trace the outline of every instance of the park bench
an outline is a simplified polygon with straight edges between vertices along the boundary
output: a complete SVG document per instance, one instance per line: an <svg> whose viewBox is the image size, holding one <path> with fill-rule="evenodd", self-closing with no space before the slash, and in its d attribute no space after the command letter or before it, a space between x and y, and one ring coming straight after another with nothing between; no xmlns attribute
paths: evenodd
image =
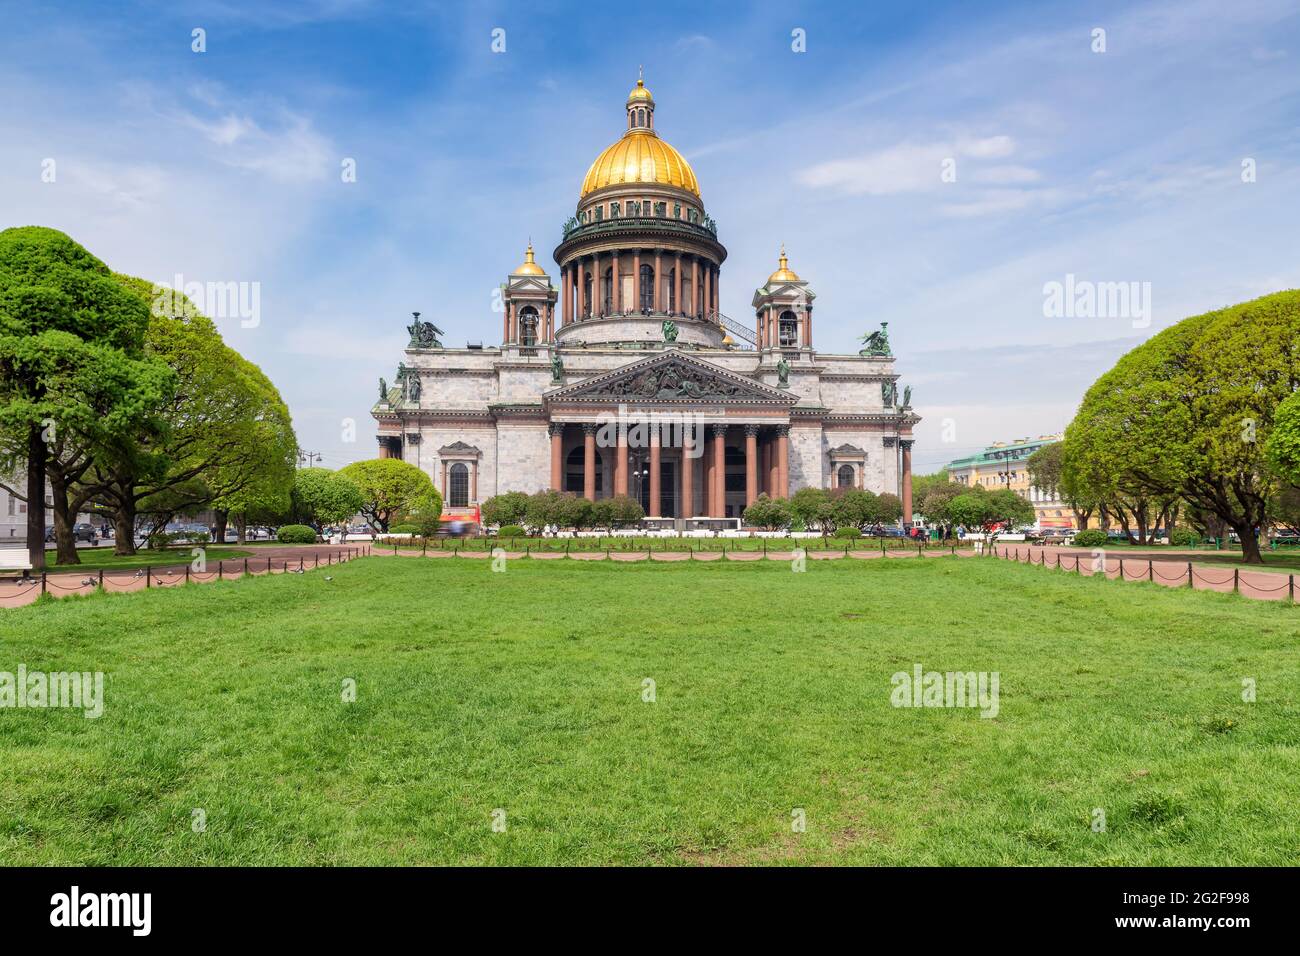
<svg viewBox="0 0 1300 956"><path fill-rule="evenodd" d="M32 567L27 546L17 547L0 547L0 570L21 570L23 579L30 577L29 573Z"/></svg>

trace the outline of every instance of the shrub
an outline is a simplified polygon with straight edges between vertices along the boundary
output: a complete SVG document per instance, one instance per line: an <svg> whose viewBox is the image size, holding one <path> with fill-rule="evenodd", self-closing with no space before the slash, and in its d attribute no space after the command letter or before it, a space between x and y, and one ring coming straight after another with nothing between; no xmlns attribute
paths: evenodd
<svg viewBox="0 0 1300 956"><path fill-rule="evenodd" d="M497 533L497 537L503 538L527 537L527 531L522 527L516 524L509 524L501 527Z"/></svg>
<svg viewBox="0 0 1300 956"><path fill-rule="evenodd" d="M1105 546L1108 542L1107 533L1099 529L1089 529L1076 532L1072 540L1072 544L1079 547L1093 548Z"/></svg>
<svg viewBox="0 0 1300 956"><path fill-rule="evenodd" d="M277 539L280 543L289 544L311 544L316 542L317 538L315 530L305 525L286 525L279 528L277 534Z"/></svg>
<svg viewBox="0 0 1300 956"><path fill-rule="evenodd" d="M1200 537L1195 531L1185 528L1175 528L1169 535L1169 542L1172 547L1194 547L1200 543Z"/></svg>
<svg viewBox="0 0 1300 956"><path fill-rule="evenodd" d="M487 498L481 505L481 518L485 525L505 525L516 526L524 522L530 500L529 496L523 492L513 491Z"/></svg>
<svg viewBox="0 0 1300 956"><path fill-rule="evenodd" d="M746 508L743 514L743 520L746 525L760 528L769 531L776 531L788 527L793 519L788 503L785 499L771 499L765 494L760 494L753 503Z"/></svg>
<svg viewBox="0 0 1300 956"><path fill-rule="evenodd" d="M847 527L839 527L834 533L833 537L841 539L855 539L862 537L862 532L856 527Z"/></svg>

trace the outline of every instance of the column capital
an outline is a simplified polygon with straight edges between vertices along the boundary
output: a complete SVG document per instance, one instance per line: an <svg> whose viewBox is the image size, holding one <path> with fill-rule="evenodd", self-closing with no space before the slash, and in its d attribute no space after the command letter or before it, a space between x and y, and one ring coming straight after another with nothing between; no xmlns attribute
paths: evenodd
<svg viewBox="0 0 1300 956"><path fill-rule="evenodd" d="M914 444L914 439L909 438L907 439L899 439L899 443L904 451L910 451Z"/></svg>
<svg viewBox="0 0 1300 956"><path fill-rule="evenodd" d="M711 425L711 432L715 438L721 437L725 437L728 425L724 424L715 424Z"/></svg>
<svg viewBox="0 0 1300 956"><path fill-rule="evenodd" d="M787 424L783 424L775 426L775 433L780 437L788 437L790 430L790 426Z"/></svg>
<svg viewBox="0 0 1300 956"><path fill-rule="evenodd" d="M599 427L597 423L583 422L585 423L581 423L581 427L585 436L593 436Z"/></svg>
<svg viewBox="0 0 1300 956"><path fill-rule="evenodd" d="M748 423L744 425L744 433L746 437L755 437L758 435L760 427L758 424Z"/></svg>
<svg viewBox="0 0 1300 956"><path fill-rule="evenodd" d="M562 434L565 426L564 423L558 422L548 422L548 435L552 437Z"/></svg>
<svg viewBox="0 0 1300 956"><path fill-rule="evenodd" d="M892 436L885 436L883 439L883 444L885 448L891 448L895 447L896 438Z"/></svg>

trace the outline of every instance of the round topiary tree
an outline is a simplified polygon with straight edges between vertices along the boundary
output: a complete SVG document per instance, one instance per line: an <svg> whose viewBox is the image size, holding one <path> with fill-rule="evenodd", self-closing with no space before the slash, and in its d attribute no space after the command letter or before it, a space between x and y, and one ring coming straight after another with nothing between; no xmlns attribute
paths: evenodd
<svg viewBox="0 0 1300 956"><path fill-rule="evenodd" d="M312 544L317 542L317 536L315 530L305 525L286 525L279 528L277 532L277 540L283 544Z"/></svg>

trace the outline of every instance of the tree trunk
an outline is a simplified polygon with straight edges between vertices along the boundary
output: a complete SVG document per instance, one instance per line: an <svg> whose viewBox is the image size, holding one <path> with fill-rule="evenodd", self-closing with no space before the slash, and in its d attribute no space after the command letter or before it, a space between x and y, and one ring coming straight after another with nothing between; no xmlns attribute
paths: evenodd
<svg viewBox="0 0 1300 956"><path fill-rule="evenodd" d="M246 544L247 522L246 515L242 514L236 515L237 544L242 545Z"/></svg>
<svg viewBox="0 0 1300 956"><path fill-rule="evenodd" d="M136 554L135 537L135 529L136 517L134 500L120 499L114 511L115 544L114 555L129 556Z"/></svg>
<svg viewBox="0 0 1300 956"><path fill-rule="evenodd" d="M69 504L66 483L61 479L51 478L53 523L57 548L56 563L60 565L75 565L81 563L77 552L76 543L73 533L73 520L76 516L69 513Z"/></svg>
<svg viewBox="0 0 1300 956"><path fill-rule="evenodd" d="M1243 562L1249 564L1264 564L1259 547L1258 540L1255 535L1255 528L1247 526L1241 527L1234 525L1232 527L1239 537L1243 555Z"/></svg>
<svg viewBox="0 0 1300 956"><path fill-rule="evenodd" d="M216 509L214 512L214 531L215 529L213 544L218 545L224 543L228 523L229 511L222 509Z"/></svg>
<svg viewBox="0 0 1300 956"><path fill-rule="evenodd" d="M45 475L48 452L40 425L30 425L29 429L27 463L27 533L29 560L35 570L42 570L46 568L45 551Z"/></svg>

